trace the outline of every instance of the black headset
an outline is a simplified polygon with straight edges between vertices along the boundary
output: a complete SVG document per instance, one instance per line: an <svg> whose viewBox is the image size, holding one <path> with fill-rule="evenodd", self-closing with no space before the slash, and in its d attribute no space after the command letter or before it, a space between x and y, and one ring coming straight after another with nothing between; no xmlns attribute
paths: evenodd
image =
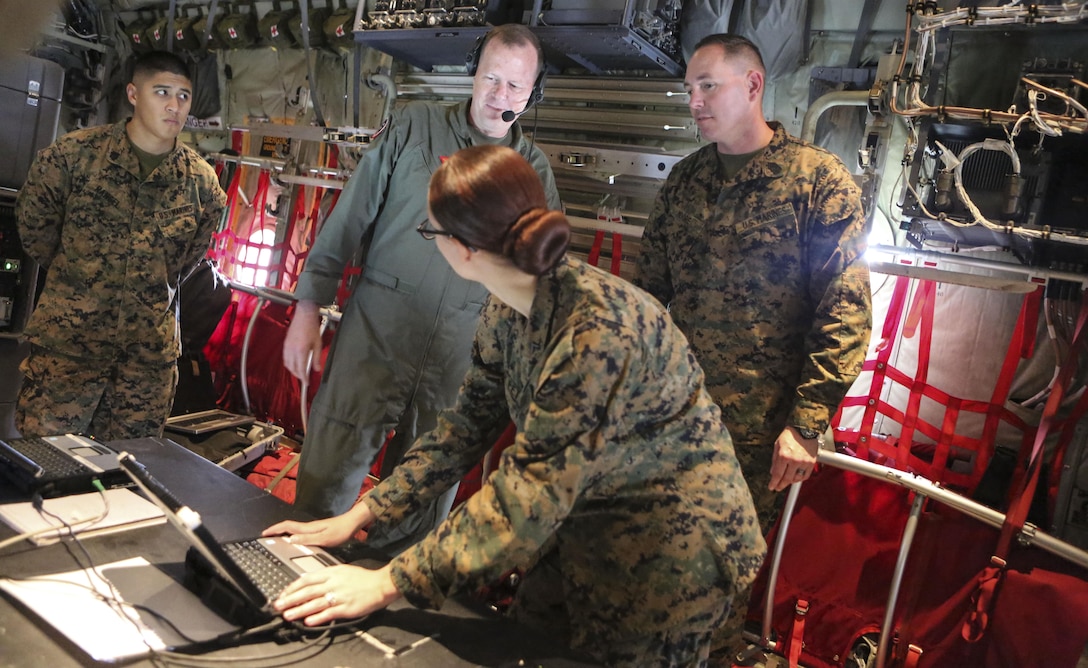
<svg viewBox="0 0 1088 668"><path fill-rule="evenodd" d="M547 66L542 49L540 53L540 69L535 81L527 104L523 110L513 112L519 115L540 102L543 98L546 79ZM478 36L473 47L466 55L465 60L467 73L472 77L476 73L483 50L490 38L490 34Z"/></svg>

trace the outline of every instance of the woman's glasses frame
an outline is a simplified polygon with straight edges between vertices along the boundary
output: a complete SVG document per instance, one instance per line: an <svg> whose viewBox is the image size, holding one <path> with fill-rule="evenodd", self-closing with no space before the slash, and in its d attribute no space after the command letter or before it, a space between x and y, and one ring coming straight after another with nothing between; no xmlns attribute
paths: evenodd
<svg viewBox="0 0 1088 668"><path fill-rule="evenodd" d="M428 226L429 220L425 220L418 225L416 230L422 238L428 241L434 241L438 236L442 236L457 240L471 250L476 250L462 238L450 232L433 228Z"/></svg>

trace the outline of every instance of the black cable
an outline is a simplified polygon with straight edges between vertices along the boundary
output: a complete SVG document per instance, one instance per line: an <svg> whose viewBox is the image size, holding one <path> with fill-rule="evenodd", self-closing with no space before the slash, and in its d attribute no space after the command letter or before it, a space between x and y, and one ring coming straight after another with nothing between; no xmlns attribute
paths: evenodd
<svg viewBox="0 0 1088 668"><path fill-rule="evenodd" d="M149 650L154 651L148 644L138 623L125 613L119 592L110 580L100 573L92 557L70 523L62 517L46 509L42 496L36 492L32 498L32 506L42 514L53 518L65 527L71 540L60 540L61 544L72 558L79 570L86 575L88 583L86 586L76 582L69 582L73 585L89 589L100 600L118 615L132 624L141 640ZM93 482L102 500L104 508L103 517L109 513L109 506L104 487L98 479ZM105 583L113 596L107 597L99 592L92 578L97 577ZM78 547L88 565L84 566L79 557L73 549L73 544ZM34 580L50 581L50 578L33 578ZM32 578L21 578L30 581Z"/></svg>
<svg viewBox="0 0 1088 668"><path fill-rule="evenodd" d="M308 0L300 0L302 44L307 63L307 73L310 91L310 97L315 113L315 119L318 125L322 127L326 127L325 120L320 105L316 79L314 75L313 60L312 56L309 35L309 17Z"/></svg>
<svg viewBox="0 0 1088 668"><path fill-rule="evenodd" d="M205 666L212 663L228 663L239 662L237 658L199 657L186 653L192 651L205 651L233 646L285 628L291 628L293 636L300 638L303 645L274 655L262 657L271 660L281 660L303 652L316 650L313 657L328 649L334 641L332 631L355 626L366 618L337 621L319 626L307 626L297 621L289 622L281 618L276 618L262 625L245 629L235 629L203 641L188 636L171 620L161 613L142 604L125 602L114 584L102 574L72 525L62 517L46 509L42 495L37 492L32 498L32 505L38 512L53 518L64 526L72 540L61 540L62 544L78 567L87 577L88 584L46 577L9 578L14 581L56 582L86 589L118 615L132 624L138 636L149 650L153 665L161 659L179 665ZM177 649L157 650L148 643L138 620L126 613L125 605L133 610L147 613L169 628L188 645L185 654ZM103 485L96 479L95 484L104 506L103 516L109 513L109 505ZM92 577L98 577L109 589L111 596L104 595L96 586ZM83 565L80 556L72 549L72 543L78 548L87 565ZM181 657L196 662L188 664L178 661ZM326 639L330 641L322 647L314 646ZM289 665L293 660L281 665Z"/></svg>
<svg viewBox="0 0 1088 668"><path fill-rule="evenodd" d="M270 661L280 661L303 652L314 652L313 657L328 649L334 643L331 634L334 629L356 625L360 620L334 623L317 627L308 627L298 622L287 622L280 617L263 625L246 629L235 629L206 640L198 640L184 633L174 622L158 611L141 604L123 601L112 583L93 566L85 568L76 561L84 572L92 571L111 589L112 595L103 594L88 576L88 584L51 577L10 577L12 581L33 582L45 582L73 586L87 591L96 599L107 605L117 614L131 623L151 654L152 664L157 663L156 659L177 665L205 666L211 663L233 663L243 660L231 657L200 657L189 654L194 652L228 648L288 626L293 628L303 644L285 651L261 657ZM144 630L137 620L125 613L124 606L150 615L173 631L180 638L189 644L185 647L161 650L151 647L144 638ZM327 639L328 643L319 647L315 646ZM293 660L281 665L294 664ZM179 659L191 662L187 664Z"/></svg>
<svg viewBox="0 0 1088 668"><path fill-rule="evenodd" d="M358 129L360 121L360 103L361 85L362 77L360 72L362 64L362 49L357 46L354 48L353 61L353 92L352 117L353 121L352 126Z"/></svg>
<svg viewBox="0 0 1088 668"><path fill-rule="evenodd" d="M535 137L537 133L538 129L538 119L539 105L534 104L534 108L533 127L531 136L530 147L530 158L535 145Z"/></svg>
<svg viewBox="0 0 1088 668"><path fill-rule="evenodd" d="M328 650L336 640L327 630L315 637L303 640L301 645L273 654L264 654L258 659L250 658L220 657L207 657L174 651L162 651L156 652L153 658L163 661L167 661L168 665L189 666L200 668L211 665L239 663L244 661L247 666L252 666L255 660L260 662L270 667L280 665L292 665L297 663L299 659L296 655L308 652L312 654L302 658L313 658ZM245 637L237 637L234 645ZM280 620L275 624L282 625L284 621Z"/></svg>

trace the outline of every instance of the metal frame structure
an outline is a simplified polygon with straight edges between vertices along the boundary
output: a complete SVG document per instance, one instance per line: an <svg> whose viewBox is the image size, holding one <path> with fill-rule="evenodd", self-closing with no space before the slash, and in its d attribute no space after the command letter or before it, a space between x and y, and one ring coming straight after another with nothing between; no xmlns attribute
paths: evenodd
<svg viewBox="0 0 1088 668"><path fill-rule="evenodd" d="M817 455L817 462L909 489L916 494L903 532L888 594L874 668L883 668L886 661L896 605L907 562L924 501L931 499L969 516L991 527L1000 529L1005 521L1005 514L942 487L927 479L917 475L828 450L820 450ZM746 632L746 636L764 650L773 651L778 648L779 643L771 638L773 606L777 579L790 523L803 482L797 482L790 486L770 561L760 637L756 638ZM1026 523L1015 537L1022 546L1034 546L1088 570L1088 552L1043 532L1031 523Z"/></svg>

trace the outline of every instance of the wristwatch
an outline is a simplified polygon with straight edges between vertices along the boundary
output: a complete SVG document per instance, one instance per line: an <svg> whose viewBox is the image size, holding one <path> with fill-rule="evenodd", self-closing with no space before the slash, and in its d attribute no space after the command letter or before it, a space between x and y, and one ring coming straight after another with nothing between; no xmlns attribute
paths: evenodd
<svg viewBox="0 0 1088 668"><path fill-rule="evenodd" d="M807 440L818 439L822 436L822 432L810 428L798 426L794 426L794 428L802 438Z"/></svg>

